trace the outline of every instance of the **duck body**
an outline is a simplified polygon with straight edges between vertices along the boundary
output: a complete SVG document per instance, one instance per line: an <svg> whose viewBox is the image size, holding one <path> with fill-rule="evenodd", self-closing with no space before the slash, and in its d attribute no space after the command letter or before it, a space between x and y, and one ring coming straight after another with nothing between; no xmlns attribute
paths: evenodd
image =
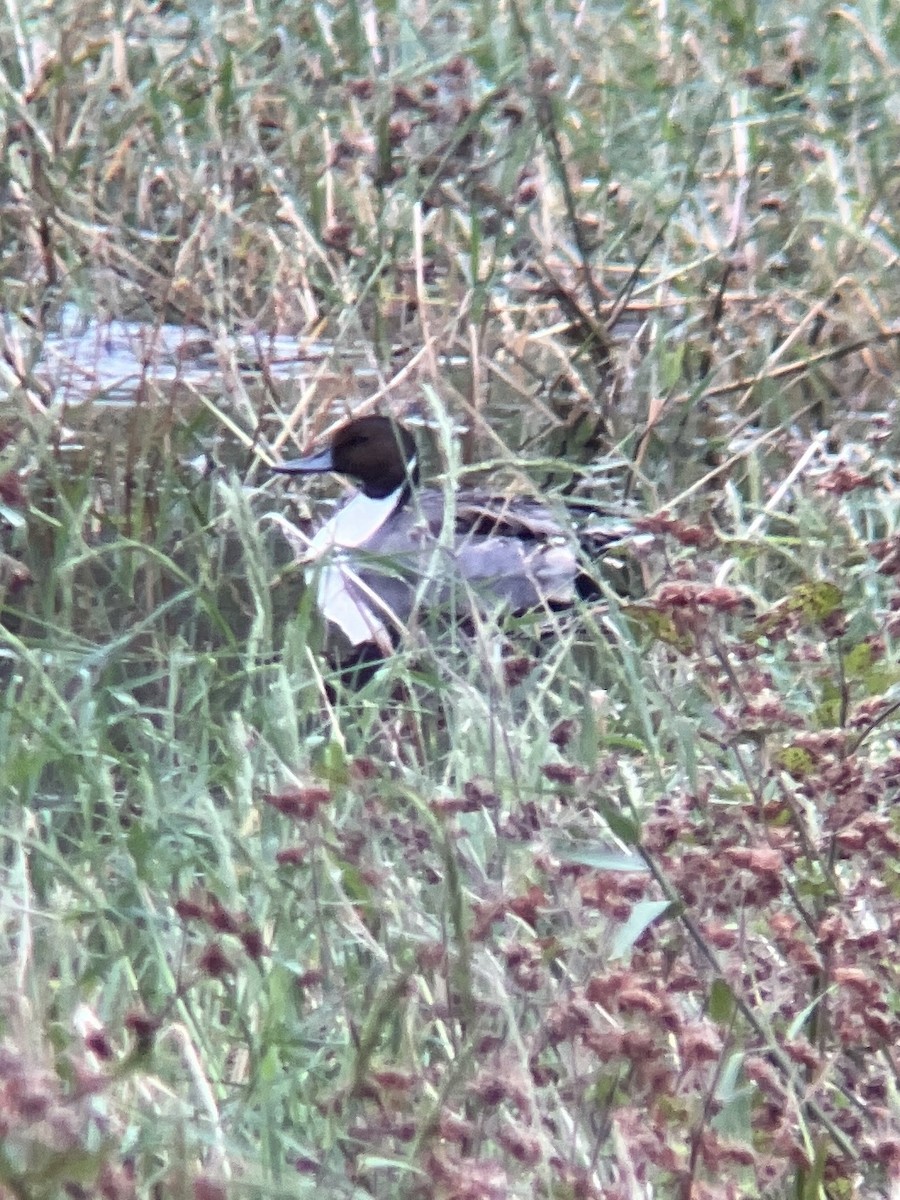
<svg viewBox="0 0 900 1200"><path fill-rule="evenodd" d="M530 500L499 497L476 490L445 491L419 487L418 452L410 430L385 416L368 416L352 421L337 431L330 448L275 468L278 472L293 475L334 471L358 482L360 488L316 533L303 556L317 590L317 604L324 618L340 630L354 651L370 643L386 654L419 609L441 607L460 617L491 607L518 613L541 607L556 608L572 605L578 593L579 566L575 544L545 506Z"/></svg>

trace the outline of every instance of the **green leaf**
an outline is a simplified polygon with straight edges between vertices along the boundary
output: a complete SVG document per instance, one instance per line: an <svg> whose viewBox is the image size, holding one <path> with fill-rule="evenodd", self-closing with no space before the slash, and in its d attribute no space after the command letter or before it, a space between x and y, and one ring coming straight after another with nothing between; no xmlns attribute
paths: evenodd
<svg viewBox="0 0 900 1200"><path fill-rule="evenodd" d="M711 1019L720 1025L726 1025L731 1023L735 1010L735 999L732 989L724 979L719 978L714 981L709 993L708 1010Z"/></svg>
<svg viewBox="0 0 900 1200"><path fill-rule="evenodd" d="M646 606L634 604L623 606L623 610L629 619L656 639L686 654L691 648L693 643L689 635L680 633L669 615Z"/></svg>
<svg viewBox="0 0 900 1200"><path fill-rule="evenodd" d="M866 673L863 678L863 682L867 696L881 696L897 683L900 678L896 669L886 664L879 664Z"/></svg>
<svg viewBox="0 0 900 1200"><path fill-rule="evenodd" d="M345 750L337 740L331 740L323 750L320 772L322 778L332 785L346 785L349 780L349 764Z"/></svg>
<svg viewBox="0 0 900 1200"><path fill-rule="evenodd" d="M646 863L640 856L605 847L587 848L580 849L555 849L556 856L562 861L591 867L600 870L623 872L647 871Z"/></svg>
<svg viewBox="0 0 900 1200"><path fill-rule="evenodd" d="M797 746L787 746L777 753L776 762L796 780L801 780L807 777L813 772L815 764L813 757L807 750Z"/></svg>
<svg viewBox="0 0 900 1200"><path fill-rule="evenodd" d="M868 672L872 665L874 656L872 645L864 641L851 647L844 655L844 669L847 676L861 678Z"/></svg>
<svg viewBox="0 0 900 1200"><path fill-rule="evenodd" d="M788 1027L787 1037L791 1040L796 1039L804 1033L810 1017L827 995L836 989L830 988L813 999L810 1004L803 1008L795 1017Z"/></svg>
<svg viewBox="0 0 900 1200"><path fill-rule="evenodd" d="M258 1069L258 1082L262 1084L272 1084L281 1076L283 1069L276 1046L270 1046L265 1054L261 1058Z"/></svg>
<svg viewBox="0 0 900 1200"><path fill-rule="evenodd" d="M611 954L611 960L623 957L633 946L647 928L671 907L671 901L640 901L635 904L627 921L615 932Z"/></svg>
<svg viewBox="0 0 900 1200"><path fill-rule="evenodd" d="M825 698L814 710L817 728L823 729L834 728L841 724L843 701L839 695L834 694Z"/></svg>
<svg viewBox="0 0 900 1200"><path fill-rule="evenodd" d="M612 833L628 845L637 845L640 840L640 824L636 818L608 804L600 805L600 811L607 823Z"/></svg>
<svg viewBox="0 0 900 1200"><path fill-rule="evenodd" d="M824 1186L824 1170L827 1158L827 1144L823 1138L816 1147L815 1158L811 1166L803 1169L800 1175L801 1191L800 1189L801 1200L819 1200L825 1195Z"/></svg>
<svg viewBox="0 0 900 1200"><path fill-rule="evenodd" d="M753 1098L756 1090L743 1074L744 1053L737 1052L730 1055L723 1066L716 1088L716 1099L720 1109L712 1121L714 1129L726 1136L744 1142L751 1138Z"/></svg>
<svg viewBox="0 0 900 1200"><path fill-rule="evenodd" d="M234 75L234 59L229 49L225 54L219 70L219 94L217 100L217 108L220 115L224 117L228 116L235 102Z"/></svg>
<svg viewBox="0 0 900 1200"><path fill-rule="evenodd" d="M805 583L797 587L791 595L791 606L797 610L805 620L811 623L820 623L840 609L842 604L843 594L837 586L825 581Z"/></svg>

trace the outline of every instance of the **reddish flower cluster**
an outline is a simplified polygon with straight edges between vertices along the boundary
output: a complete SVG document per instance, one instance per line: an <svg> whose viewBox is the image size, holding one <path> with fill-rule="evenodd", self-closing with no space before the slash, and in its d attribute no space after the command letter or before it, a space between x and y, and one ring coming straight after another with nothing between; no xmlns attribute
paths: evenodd
<svg viewBox="0 0 900 1200"><path fill-rule="evenodd" d="M658 610L676 612L680 610L731 613L739 611L747 606L748 600L739 590L691 581L673 581L660 586L653 599L653 604Z"/></svg>
<svg viewBox="0 0 900 1200"><path fill-rule="evenodd" d="M263 797L264 802L283 814L300 823L307 823L316 817L322 807L330 802L332 798L331 790L325 786L312 785L307 787L287 789L279 793L266 793Z"/></svg>
<svg viewBox="0 0 900 1200"><path fill-rule="evenodd" d="M842 464L833 468L818 480L816 486L818 491L842 496L861 488L874 488L878 482L873 475L860 473L848 465Z"/></svg>
<svg viewBox="0 0 900 1200"><path fill-rule="evenodd" d="M117 1139L106 1113L106 1106L95 1107L90 1098L110 1090L117 1082L115 1074L99 1074L77 1055L68 1059L61 1074L6 1043L0 1046L0 1137L4 1146L3 1195L32 1195L39 1179L53 1178L53 1192L86 1200L88 1196L108 1200L132 1200L136 1197L134 1164L128 1157L116 1162L113 1146ZM109 1148L98 1154L99 1145Z"/></svg>
<svg viewBox="0 0 900 1200"><path fill-rule="evenodd" d="M209 892L200 894L178 898L174 904L175 913L185 922L194 922L205 925L217 933L235 936L249 956L257 962L267 953L261 932L247 914L236 913L226 908L216 896ZM229 974L233 968L228 958L217 942L212 942L202 956L199 965L205 973L218 977Z"/></svg>
<svg viewBox="0 0 900 1200"><path fill-rule="evenodd" d="M635 528L642 532L670 536L685 547L704 549L708 549L715 545L716 539L715 531L711 526L694 524L673 517L664 510L658 513L636 518L634 522Z"/></svg>

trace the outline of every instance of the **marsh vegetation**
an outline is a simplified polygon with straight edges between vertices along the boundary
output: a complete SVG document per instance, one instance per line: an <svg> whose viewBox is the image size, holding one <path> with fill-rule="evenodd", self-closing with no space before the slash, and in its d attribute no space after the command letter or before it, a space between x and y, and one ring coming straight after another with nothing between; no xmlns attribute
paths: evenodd
<svg viewBox="0 0 900 1200"><path fill-rule="evenodd" d="M888 5L625 3L505 5L111 4L26 3L0 11L0 373L2 965L0 992L1 1196L413 1198L887 1197L898 1178L898 599L900 516L897 473L900 16ZM358 690L333 675L281 518L308 529L337 492L329 482L299 491L271 478L266 465L323 437L346 413L380 409L430 431L434 472L483 479L580 513L610 508L639 521L653 542L627 566L629 583L571 611L467 628L416 626L386 668Z"/></svg>

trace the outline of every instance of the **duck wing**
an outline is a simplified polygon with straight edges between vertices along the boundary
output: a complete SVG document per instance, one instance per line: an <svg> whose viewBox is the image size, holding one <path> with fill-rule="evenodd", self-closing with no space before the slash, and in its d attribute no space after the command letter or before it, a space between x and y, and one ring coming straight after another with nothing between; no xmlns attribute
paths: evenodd
<svg viewBox="0 0 900 1200"><path fill-rule="evenodd" d="M456 531L459 535L512 537L527 540L550 540L567 536L564 529L548 509L538 502L519 497L506 497L477 492L463 492L456 499Z"/></svg>

